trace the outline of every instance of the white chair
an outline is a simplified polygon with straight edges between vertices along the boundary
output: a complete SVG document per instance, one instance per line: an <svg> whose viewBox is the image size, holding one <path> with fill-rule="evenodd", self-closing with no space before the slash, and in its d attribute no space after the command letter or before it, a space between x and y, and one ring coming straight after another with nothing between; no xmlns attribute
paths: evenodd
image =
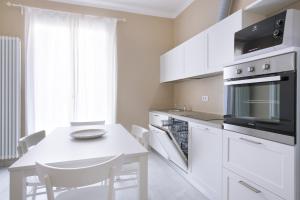
<svg viewBox="0 0 300 200"><path fill-rule="evenodd" d="M148 149L149 143L149 131L146 129L142 127L136 125L132 125L131 130L131 134L137 139L139 143L143 145L146 149Z"/></svg>
<svg viewBox="0 0 300 200"><path fill-rule="evenodd" d="M29 149L36 145L46 137L46 135L45 131L40 131L24 137L20 139L17 147L18 153L20 157L27 153ZM40 183L37 176L30 176L26 178L25 183L27 188L31 189L31 192L26 192L26 197L32 197L33 200L35 199L37 195L41 194L45 194L45 192L38 192L39 189L44 189L44 185Z"/></svg>
<svg viewBox="0 0 300 200"><path fill-rule="evenodd" d="M74 121L69 123L71 124L69 125L74 126L81 126L96 125L105 125L105 121L80 121L82 122L78 121Z"/></svg>
<svg viewBox="0 0 300 200"><path fill-rule="evenodd" d="M120 168L123 160L123 154L115 157L108 161L98 164L86 167L74 168L60 168L46 165L38 163L36 163L36 168L40 181L46 185L47 197L48 200L82 200L86 199L91 200L114 200L114 179L115 175ZM57 187L74 188L67 191L62 192L55 196L53 189L53 187Z"/></svg>
<svg viewBox="0 0 300 200"><path fill-rule="evenodd" d="M137 163L126 163L122 166L121 170L116 179L116 190L120 190L137 187L138 173L139 167ZM148 149L149 141L149 131L146 129L142 127L136 125L132 125L131 129L131 133L136 140L147 149Z"/></svg>
<svg viewBox="0 0 300 200"><path fill-rule="evenodd" d="M44 130L43 130L24 137L22 138L20 138L18 145L18 152L20 156L21 156L28 152L28 151L31 147L36 145L37 144L46 137L46 134Z"/></svg>

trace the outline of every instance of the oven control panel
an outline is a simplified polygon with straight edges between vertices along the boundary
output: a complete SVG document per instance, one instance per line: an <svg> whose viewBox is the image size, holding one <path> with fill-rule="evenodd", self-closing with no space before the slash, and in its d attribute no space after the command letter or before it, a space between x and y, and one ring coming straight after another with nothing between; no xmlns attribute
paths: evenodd
<svg viewBox="0 0 300 200"><path fill-rule="evenodd" d="M284 54L272 57L257 60L249 62L239 64L227 67L224 68L224 80L236 79L240 78L247 77L262 75L276 73L286 71L290 71L295 70L295 60L296 54L294 53L287 53L289 54Z"/></svg>

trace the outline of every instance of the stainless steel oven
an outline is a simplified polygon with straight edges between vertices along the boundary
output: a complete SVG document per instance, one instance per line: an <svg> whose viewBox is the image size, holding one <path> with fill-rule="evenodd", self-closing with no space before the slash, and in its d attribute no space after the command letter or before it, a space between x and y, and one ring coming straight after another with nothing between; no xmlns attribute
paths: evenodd
<svg viewBox="0 0 300 200"><path fill-rule="evenodd" d="M225 102L224 128L233 131L286 144L295 145L296 129L296 70L295 65L296 53L291 53L282 55L240 64L224 68Z"/></svg>

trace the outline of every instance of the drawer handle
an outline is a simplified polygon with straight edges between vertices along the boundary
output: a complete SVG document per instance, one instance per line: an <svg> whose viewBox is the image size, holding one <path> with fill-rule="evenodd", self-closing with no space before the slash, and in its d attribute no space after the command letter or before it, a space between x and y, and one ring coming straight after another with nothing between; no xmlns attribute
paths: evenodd
<svg viewBox="0 0 300 200"><path fill-rule="evenodd" d="M261 193L261 191L257 189L243 181L239 181L240 184L249 189L256 193Z"/></svg>
<svg viewBox="0 0 300 200"><path fill-rule="evenodd" d="M240 138L240 140L241 140L251 143L255 144L260 145L263 143L255 141L248 139L244 138Z"/></svg>

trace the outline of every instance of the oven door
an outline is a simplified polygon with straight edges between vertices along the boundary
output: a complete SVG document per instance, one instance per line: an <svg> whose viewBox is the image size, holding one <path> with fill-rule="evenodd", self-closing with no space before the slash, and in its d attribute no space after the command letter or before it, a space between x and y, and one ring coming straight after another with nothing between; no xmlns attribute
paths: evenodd
<svg viewBox="0 0 300 200"><path fill-rule="evenodd" d="M275 133L286 136L290 136L295 141L296 103L296 75L295 71L291 71L269 76L262 76L250 79L244 79L229 81L225 81L225 110L224 123L226 124L239 126L259 130L263 132L268 132Z"/></svg>

